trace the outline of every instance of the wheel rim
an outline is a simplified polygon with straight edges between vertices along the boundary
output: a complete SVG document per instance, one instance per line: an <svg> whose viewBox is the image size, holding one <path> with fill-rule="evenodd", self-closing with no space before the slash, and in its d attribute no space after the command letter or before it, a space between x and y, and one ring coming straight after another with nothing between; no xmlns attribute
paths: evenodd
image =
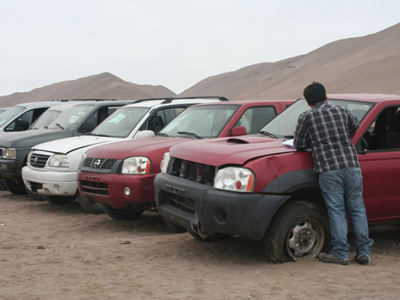
<svg viewBox="0 0 400 300"><path fill-rule="evenodd" d="M286 243L286 247L289 254L294 260L298 260L308 258L312 258L316 257L321 251L325 241L325 234L322 225L314 219L306 218L296 222L291 228L287 236Z"/></svg>

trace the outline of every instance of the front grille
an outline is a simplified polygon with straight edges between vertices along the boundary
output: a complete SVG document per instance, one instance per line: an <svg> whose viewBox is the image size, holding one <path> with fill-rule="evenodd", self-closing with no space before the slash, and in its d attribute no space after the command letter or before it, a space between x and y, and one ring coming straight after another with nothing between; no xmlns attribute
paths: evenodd
<svg viewBox="0 0 400 300"><path fill-rule="evenodd" d="M30 158L30 162L31 166L39 168L44 168L48 159L49 159L50 155L39 154L37 153L32 153L31 157Z"/></svg>
<svg viewBox="0 0 400 300"><path fill-rule="evenodd" d="M189 213L194 214L195 212L195 204L193 199L185 197L175 194L167 192L165 195L166 197L167 203L168 203L176 208Z"/></svg>
<svg viewBox="0 0 400 300"><path fill-rule="evenodd" d="M109 195L108 188L108 184L106 183L97 182L89 181L82 181L80 182L82 190L87 193L89 193L101 195Z"/></svg>
<svg viewBox="0 0 400 300"><path fill-rule="evenodd" d="M86 167L90 168L93 160L93 158L86 158L84 162L84 167Z"/></svg>
<svg viewBox="0 0 400 300"><path fill-rule="evenodd" d="M0 157L4 156L3 155L4 148L0 148Z"/></svg>
<svg viewBox="0 0 400 300"><path fill-rule="evenodd" d="M104 169L111 170L117 161L116 159L102 159L90 158L86 158L83 164L84 167L87 168L99 170L100 169Z"/></svg>
<svg viewBox="0 0 400 300"><path fill-rule="evenodd" d="M172 158L168 167L168 173L174 176L187 179L192 181L210 186L213 186L214 182L214 179L216 171L216 167L214 166L202 164L175 158Z"/></svg>

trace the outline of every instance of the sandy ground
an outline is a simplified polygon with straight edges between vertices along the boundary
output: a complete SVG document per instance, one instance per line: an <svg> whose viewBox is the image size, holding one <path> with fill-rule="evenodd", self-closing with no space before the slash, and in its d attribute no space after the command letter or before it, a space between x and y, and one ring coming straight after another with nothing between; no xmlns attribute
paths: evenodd
<svg viewBox="0 0 400 300"><path fill-rule="evenodd" d="M261 244L241 239L231 239L210 243L199 242L187 234L171 234L157 213L145 213L140 219L133 221L115 221L104 215L85 215L77 203L65 206L56 206L46 202L32 202L28 196L13 196L7 192L0 192L0 299L214 299L400 299L400 225L371 228L371 235L375 241L371 265L363 266L353 263L348 266L324 264L315 259L311 260L276 265L265 262Z"/></svg>

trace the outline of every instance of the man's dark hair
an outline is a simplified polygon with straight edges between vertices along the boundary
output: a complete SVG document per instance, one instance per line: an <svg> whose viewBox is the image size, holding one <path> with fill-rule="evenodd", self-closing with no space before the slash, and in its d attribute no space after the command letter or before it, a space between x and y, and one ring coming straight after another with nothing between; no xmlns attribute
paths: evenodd
<svg viewBox="0 0 400 300"><path fill-rule="evenodd" d="M323 85L317 82L313 82L313 83L307 86L304 90L303 94L306 99L306 100L310 105L314 105L319 102L325 101L326 99L326 91Z"/></svg>

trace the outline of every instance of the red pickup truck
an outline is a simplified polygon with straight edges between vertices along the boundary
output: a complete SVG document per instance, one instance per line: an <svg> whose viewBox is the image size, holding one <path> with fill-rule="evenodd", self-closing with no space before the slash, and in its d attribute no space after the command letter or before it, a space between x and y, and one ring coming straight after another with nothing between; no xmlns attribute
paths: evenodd
<svg viewBox="0 0 400 300"><path fill-rule="evenodd" d="M94 205L97 209L101 209L114 219L130 219L139 217L145 210L155 208L153 183L155 175L160 172L160 164L164 153L168 151L171 146L199 139L238 136L248 133L252 134L257 132L280 112L293 102L288 100L266 101L250 101L216 102L192 106L187 109L174 119L153 138L149 139L125 141L97 147L88 150L82 160L78 177L79 191L83 198L79 202L88 201L81 207L85 207L89 204Z"/></svg>
<svg viewBox="0 0 400 300"><path fill-rule="evenodd" d="M282 262L317 257L321 250L330 251L330 235L326 208L319 189L317 178L312 171L313 164L310 152L298 151L282 143L292 138L299 115L309 108L304 99L299 99L264 127L255 135L194 142L174 146L164 155L162 172L155 177L155 196L158 209L171 229L177 231L185 229L193 236L201 240L209 240L223 236L242 237L263 241L267 258L273 262ZM400 174L400 95L360 94L358 95L329 95L329 103L346 107L360 120L360 127L352 139L357 149L363 175L364 197L369 224L376 224L400 221L400 194L398 189Z"/></svg>

